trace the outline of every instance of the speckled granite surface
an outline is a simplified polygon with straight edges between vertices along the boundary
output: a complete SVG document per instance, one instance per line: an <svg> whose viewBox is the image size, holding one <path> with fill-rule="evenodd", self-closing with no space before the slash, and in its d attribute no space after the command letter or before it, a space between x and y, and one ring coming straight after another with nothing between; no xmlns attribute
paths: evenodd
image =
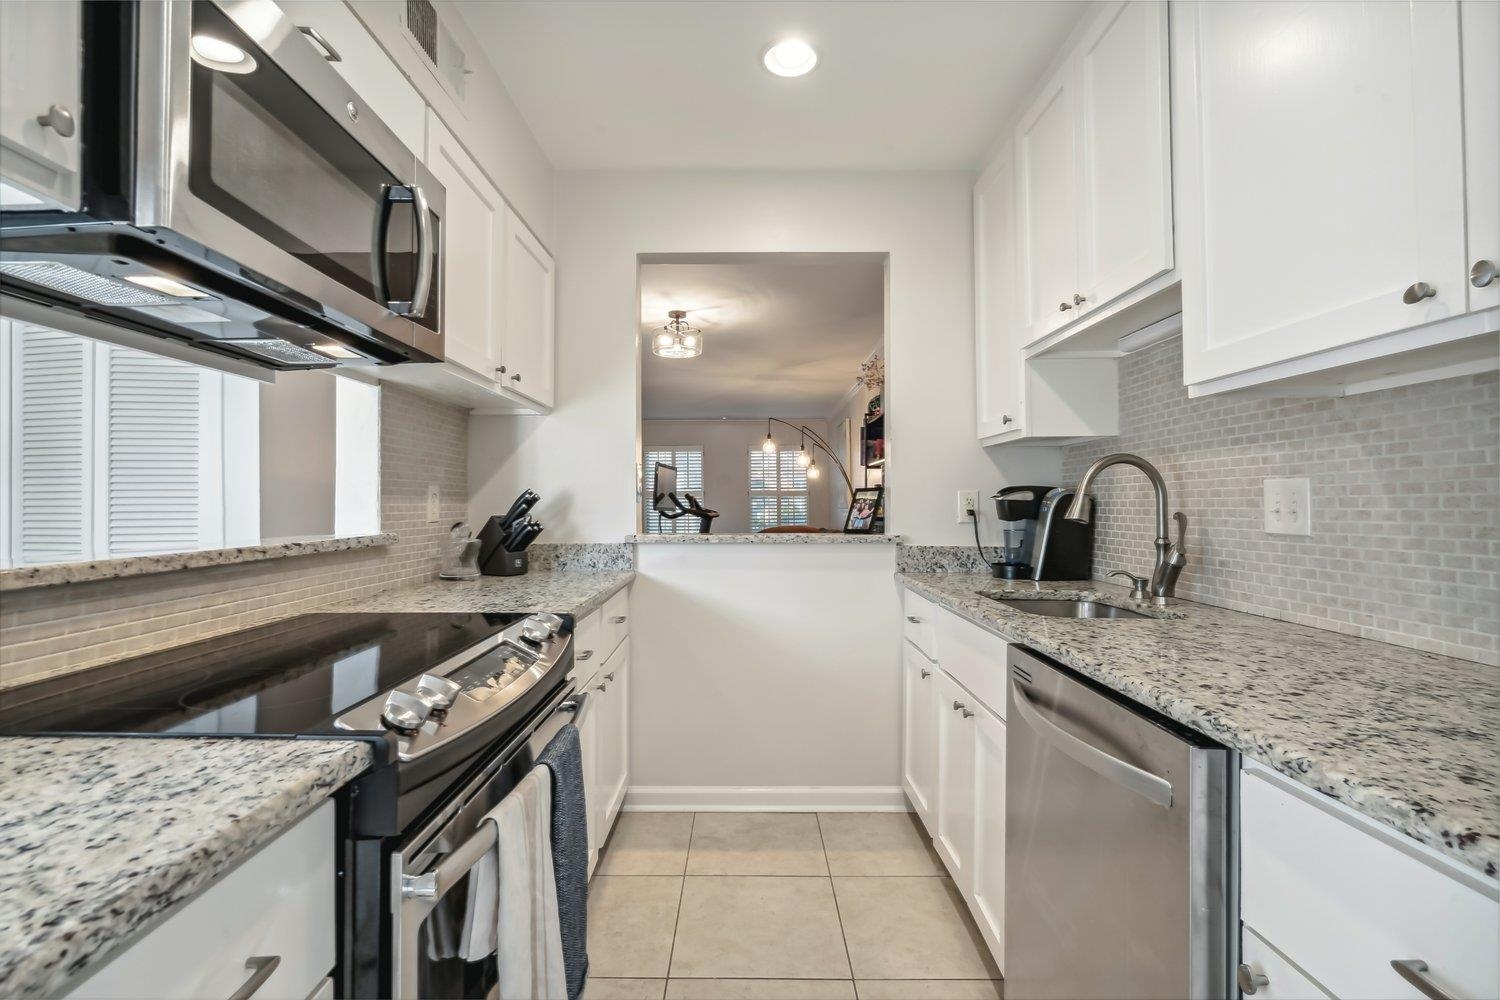
<svg viewBox="0 0 1500 1000"><path fill-rule="evenodd" d="M262 561L271 559L394 545L398 539L396 533L387 532L373 535L298 540L260 545L182 553L140 556L88 562L31 566L0 571L0 592L129 577L186 569Z"/></svg>
<svg viewBox="0 0 1500 1000"><path fill-rule="evenodd" d="M999 558L998 550L992 547L986 547L983 560L975 546L901 545L897 549L897 572L916 573L944 573L951 572L987 575L989 571L987 560L993 561Z"/></svg>
<svg viewBox="0 0 1500 1000"><path fill-rule="evenodd" d="M983 575L903 573L896 578L917 593L1015 642L1023 643L1136 700L1382 822L1492 877L1500 870L1500 672L1480 664L1216 608L1179 602L1168 620L1077 620L1041 617L999 605L978 592L1016 596L1091 596L1131 608L1127 589L1097 582L1006 584Z"/></svg>
<svg viewBox="0 0 1500 1000"><path fill-rule="evenodd" d="M533 571L519 577L484 577L469 581L436 581L409 587L399 588L322 609L328 611L424 612L483 612L546 611L583 616L603 605L608 598L628 585L634 577L634 571L588 572Z"/></svg>
<svg viewBox="0 0 1500 1000"><path fill-rule="evenodd" d="M0 997L55 996L67 991L84 970L92 971L156 919L194 895L369 766L370 750L359 742L198 739L0 738L0 786L5 792L5 809L0 814Z"/></svg>
<svg viewBox="0 0 1500 1000"><path fill-rule="evenodd" d="M531 571L551 570L571 572L627 571L633 569L634 549L632 543L540 543L532 545L528 551Z"/></svg>
<svg viewBox="0 0 1500 1000"><path fill-rule="evenodd" d="M900 535L848 534L832 531L811 533L757 533L693 534L662 535L652 534L629 536L628 541L637 544L892 544L900 543Z"/></svg>

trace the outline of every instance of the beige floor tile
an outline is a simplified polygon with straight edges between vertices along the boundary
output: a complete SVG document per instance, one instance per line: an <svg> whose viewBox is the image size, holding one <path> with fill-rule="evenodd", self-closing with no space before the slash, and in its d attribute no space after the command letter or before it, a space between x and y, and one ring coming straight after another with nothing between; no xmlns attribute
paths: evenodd
<svg viewBox="0 0 1500 1000"><path fill-rule="evenodd" d="M855 1000L856 996L853 983L848 980L822 980L718 979L672 979L668 981L666 1000Z"/></svg>
<svg viewBox="0 0 1500 1000"><path fill-rule="evenodd" d="M686 880L670 972L671 978L852 978L831 885L828 878L782 877L690 876Z"/></svg>
<svg viewBox="0 0 1500 1000"><path fill-rule="evenodd" d="M686 870L689 875L824 875L828 874L816 813L698 813L694 821L692 838Z"/></svg>
<svg viewBox="0 0 1500 1000"><path fill-rule="evenodd" d="M662 1000L666 985L666 979L601 978L591 975L580 1000Z"/></svg>
<svg viewBox="0 0 1500 1000"><path fill-rule="evenodd" d="M597 876L590 882L588 906L588 948L591 977L612 978L667 977L682 886L681 876Z"/></svg>
<svg viewBox="0 0 1500 1000"><path fill-rule="evenodd" d="M998 980L858 980L856 986L859 1000L1003 1000L1003 983Z"/></svg>
<svg viewBox="0 0 1500 1000"><path fill-rule="evenodd" d="M925 877L835 877L833 881L852 966L858 979L992 979L999 977L981 937L968 916L965 905L950 879Z"/></svg>
<svg viewBox="0 0 1500 1000"><path fill-rule="evenodd" d="M684 873L693 821L693 813L624 812L620 814L613 830L602 850L596 872L605 875L680 875Z"/></svg>
<svg viewBox="0 0 1500 1000"><path fill-rule="evenodd" d="M912 813L825 813L818 816L831 875L888 876L942 875L946 872L917 816Z"/></svg>

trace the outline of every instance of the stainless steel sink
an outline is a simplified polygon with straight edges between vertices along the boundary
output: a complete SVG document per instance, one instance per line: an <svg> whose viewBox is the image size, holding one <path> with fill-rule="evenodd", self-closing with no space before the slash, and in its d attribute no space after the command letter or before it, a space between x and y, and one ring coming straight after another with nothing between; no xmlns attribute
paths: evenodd
<svg viewBox="0 0 1500 1000"><path fill-rule="evenodd" d="M1152 617L1133 611L1088 600L1007 598L985 595L1005 606L1029 613L1045 616L1081 619L1142 619Z"/></svg>

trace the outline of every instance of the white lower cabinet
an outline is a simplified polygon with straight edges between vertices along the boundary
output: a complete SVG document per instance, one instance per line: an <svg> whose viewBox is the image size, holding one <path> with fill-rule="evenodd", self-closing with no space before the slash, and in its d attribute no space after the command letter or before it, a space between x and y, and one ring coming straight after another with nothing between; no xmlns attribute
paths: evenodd
<svg viewBox="0 0 1500 1000"><path fill-rule="evenodd" d="M607 837L621 807L628 784L628 746L629 742L628 697L629 657L628 644L623 644L604 662L594 688L600 699L595 707L597 714L596 751L595 758L599 796L596 804L601 841Z"/></svg>
<svg viewBox="0 0 1500 1000"><path fill-rule="evenodd" d="M1006 762L1005 753L1006 725L1002 719L982 704L977 704L974 719L973 795L974 843L970 867L971 889L970 905L979 928L998 966L1004 968Z"/></svg>
<svg viewBox="0 0 1500 1000"><path fill-rule="evenodd" d="M935 835L938 769L937 710L937 666L908 641L903 643L903 786L918 816L930 835Z"/></svg>
<svg viewBox="0 0 1500 1000"><path fill-rule="evenodd" d="M574 633L575 668L571 676L588 697L587 709L579 726L587 810L590 873L618 815L629 784L629 751L630 733L628 688L630 647L628 641L629 591L621 591L608 600L604 607L577 621Z"/></svg>
<svg viewBox="0 0 1500 1000"><path fill-rule="evenodd" d="M269 974L253 993L255 1000L303 1000L315 994L334 966L336 957L335 804L327 801L242 864L217 881L71 991L70 1000L149 997L167 1000L235 996L257 972L271 967Z"/></svg>
<svg viewBox="0 0 1500 1000"><path fill-rule="evenodd" d="M1253 931L1246 927L1242 933L1241 962L1246 970L1241 975L1254 991L1252 995L1258 1000L1331 1000L1331 996L1310 979L1283 955Z"/></svg>
<svg viewBox="0 0 1500 1000"><path fill-rule="evenodd" d="M971 869L975 843L975 721L978 705L974 698L946 673L937 672L938 788L936 848L965 899L970 897L972 884Z"/></svg>

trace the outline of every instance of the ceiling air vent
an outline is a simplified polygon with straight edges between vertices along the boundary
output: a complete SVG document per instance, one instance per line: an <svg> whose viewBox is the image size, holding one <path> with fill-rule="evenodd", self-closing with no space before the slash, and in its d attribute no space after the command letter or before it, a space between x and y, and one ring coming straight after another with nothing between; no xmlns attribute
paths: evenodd
<svg viewBox="0 0 1500 1000"><path fill-rule="evenodd" d="M453 32L440 18L431 0L406 0L404 25L413 42L433 65L443 86L461 103L465 100L469 75L474 71L468 66L466 53L459 44Z"/></svg>
<svg viewBox="0 0 1500 1000"><path fill-rule="evenodd" d="M438 19L435 7L429 0L407 0L405 21L407 29L435 66L438 62Z"/></svg>

